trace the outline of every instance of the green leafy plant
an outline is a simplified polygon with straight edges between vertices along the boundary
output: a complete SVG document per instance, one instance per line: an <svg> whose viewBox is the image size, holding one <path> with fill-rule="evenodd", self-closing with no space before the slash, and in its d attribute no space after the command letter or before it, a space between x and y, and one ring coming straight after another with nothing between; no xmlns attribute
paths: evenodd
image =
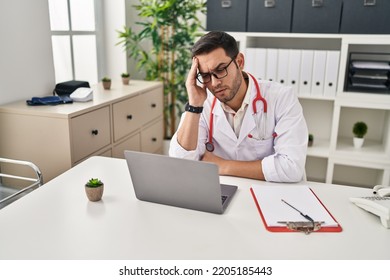
<svg viewBox="0 0 390 280"><path fill-rule="evenodd" d="M182 112L184 106L188 98L186 93L185 84L186 77L191 65L191 48L203 28L198 17L199 12L205 14L206 10L206 0L139 0L139 5L133 5L142 19L142 21L136 23L144 28L139 32L135 32L133 28L129 27L124 27L122 31L118 31L119 40L118 44L122 45L128 53L129 57L134 59L137 63L137 69L146 71L146 80L158 80L163 82L164 86L164 133L165 138L171 137L175 132L177 123L176 119ZM145 50L141 44L145 41L151 41L152 45L151 50Z"/></svg>
<svg viewBox="0 0 390 280"><path fill-rule="evenodd" d="M359 121L361 122L356 122L353 127L353 134L358 138L363 138L367 132L368 128L365 122L363 122Z"/></svg>
<svg viewBox="0 0 390 280"><path fill-rule="evenodd" d="M308 145L310 148L313 144L314 139L314 135L313 134L309 134L308 137Z"/></svg>
<svg viewBox="0 0 390 280"><path fill-rule="evenodd" d="M121 76L122 78L126 78L130 77L130 74L126 72L127 73L122 73Z"/></svg>
<svg viewBox="0 0 390 280"><path fill-rule="evenodd" d="M86 184L87 187L95 188L99 187L103 185L103 183L100 179L96 178L91 178Z"/></svg>
<svg viewBox="0 0 390 280"><path fill-rule="evenodd" d="M104 82L109 82L112 80L108 77L103 77L101 81Z"/></svg>

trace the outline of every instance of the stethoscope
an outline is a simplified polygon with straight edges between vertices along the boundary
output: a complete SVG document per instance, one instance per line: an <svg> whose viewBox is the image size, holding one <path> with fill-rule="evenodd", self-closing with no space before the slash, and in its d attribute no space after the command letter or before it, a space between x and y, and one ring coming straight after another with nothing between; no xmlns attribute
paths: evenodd
<svg viewBox="0 0 390 280"><path fill-rule="evenodd" d="M260 88L258 82L252 74L246 73L251 77L254 82L256 89L256 96L253 100L252 105L253 111L253 115L255 120L257 131L259 132L259 136L257 137L252 134L248 134L248 137L258 140L262 140L266 139L267 112L267 102L265 98L261 94ZM207 151L212 152L214 151L213 136L213 119L214 117L213 110L215 106L217 98L214 97L211 108L210 121L210 126L208 140L205 144ZM257 111L256 103L259 101L263 103L263 112L264 114L262 118L262 124L261 126L256 116L258 112ZM274 132L272 136L274 139L277 135Z"/></svg>

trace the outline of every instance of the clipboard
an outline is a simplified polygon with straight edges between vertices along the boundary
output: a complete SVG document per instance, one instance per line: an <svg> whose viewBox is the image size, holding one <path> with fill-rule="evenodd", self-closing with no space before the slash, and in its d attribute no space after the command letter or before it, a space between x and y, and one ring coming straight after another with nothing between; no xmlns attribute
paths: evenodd
<svg viewBox="0 0 390 280"><path fill-rule="evenodd" d="M293 186L278 185L268 186L253 185L250 189L253 198L262 220L266 229L271 232L303 232L307 234L313 232L341 232L342 228L337 221L320 200L310 187L301 185ZM305 216L310 217L309 221Z"/></svg>

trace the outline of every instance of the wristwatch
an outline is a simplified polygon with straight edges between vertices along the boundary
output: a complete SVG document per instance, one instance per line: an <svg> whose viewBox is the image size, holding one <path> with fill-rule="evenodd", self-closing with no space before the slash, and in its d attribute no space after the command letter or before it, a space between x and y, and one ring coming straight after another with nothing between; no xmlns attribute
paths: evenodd
<svg viewBox="0 0 390 280"><path fill-rule="evenodd" d="M202 113L203 109L203 107L196 107L189 105L188 101L185 106L185 111L193 113L197 113L198 114Z"/></svg>

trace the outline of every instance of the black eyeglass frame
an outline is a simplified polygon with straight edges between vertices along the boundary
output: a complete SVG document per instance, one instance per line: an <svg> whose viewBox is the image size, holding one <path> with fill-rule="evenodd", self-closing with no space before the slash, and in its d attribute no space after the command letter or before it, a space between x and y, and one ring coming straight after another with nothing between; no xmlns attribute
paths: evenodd
<svg viewBox="0 0 390 280"><path fill-rule="evenodd" d="M225 72L222 76L218 76L216 72L215 74L215 71L211 71L206 73L203 73L199 72L196 77L198 81L202 84L206 84L210 82L212 79L211 75L218 79L220 79L224 78L229 74L227 69L233 61L234 61L237 66L235 60L237 56L234 56L228 64L224 67L217 71L218 72L226 71ZM204 77L208 77L207 81L205 83L204 79L205 81Z"/></svg>

